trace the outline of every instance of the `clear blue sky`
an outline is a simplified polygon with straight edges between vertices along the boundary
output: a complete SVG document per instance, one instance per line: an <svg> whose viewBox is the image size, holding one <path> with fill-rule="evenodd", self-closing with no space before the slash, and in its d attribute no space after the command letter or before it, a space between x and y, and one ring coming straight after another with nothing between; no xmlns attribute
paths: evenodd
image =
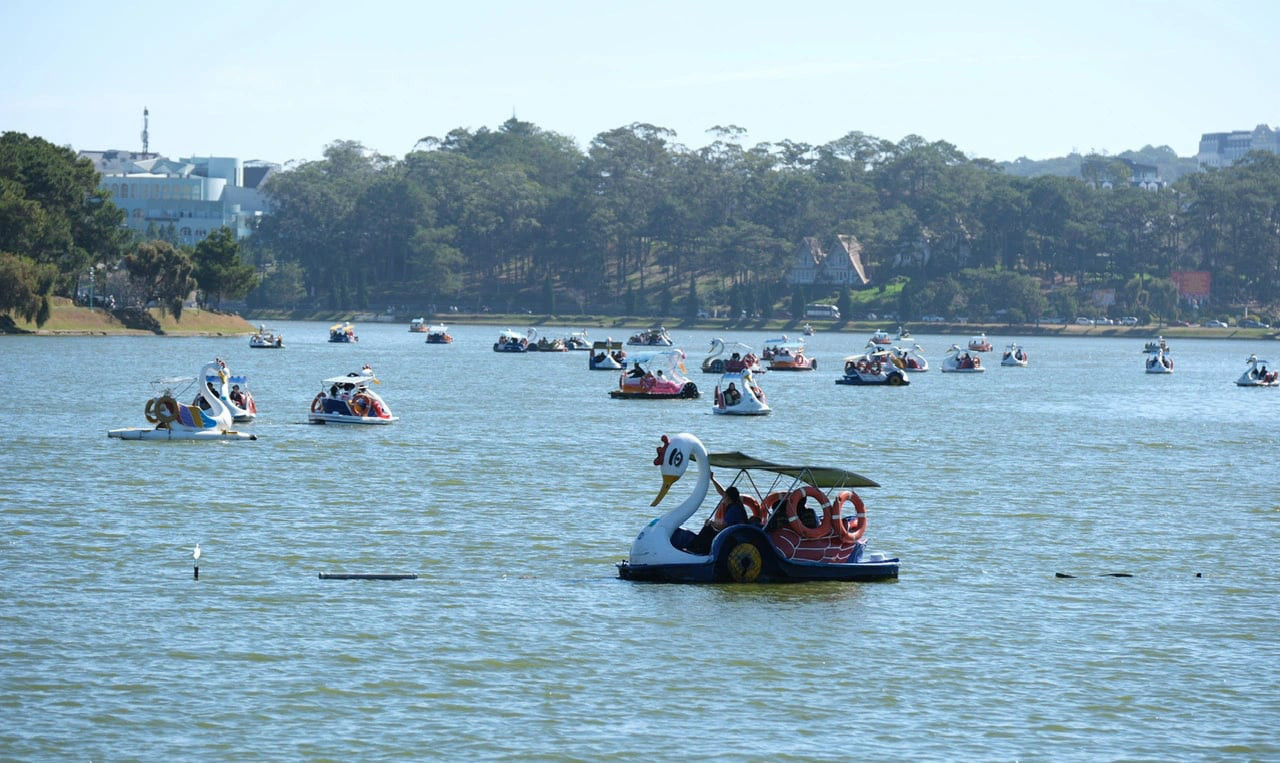
<svg viewBox="0 0 1280 763"><path fill-rule="evenodd" d="M968 155L1003 160L1169 145L1183 157L1195 154L1200 133L1280 124L1280 2L1257 0L1130 2L957 2L953 0L741 2L571 0L567 2L283 2L228 0L207 3L2 0L0 4L0 129L21 131L78 149L141 149L142 108L149 107L151 149L170 156L213 155L279 161L316 159L333 140L354 140L385 154L402 157L423 136L442 136L454 128L496 127L512 116L568 136L584 148L602 131L639 121L673 129L679 143L696 148L711 142L708 127L733 124L747 129L746 145L787 140L821 145L855 130L896 141L909 134L951 142Z"/></svg>

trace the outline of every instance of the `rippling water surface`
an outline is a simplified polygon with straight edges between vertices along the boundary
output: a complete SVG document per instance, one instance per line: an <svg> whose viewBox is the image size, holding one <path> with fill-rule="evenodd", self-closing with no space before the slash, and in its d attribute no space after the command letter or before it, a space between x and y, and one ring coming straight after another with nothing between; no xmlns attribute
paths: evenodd
<svg viewBox="0 0 1280 763"><path fill-rule="evenodd" d="M613 373L587 371L585 353L506 355L490 351L497 327L456 327L454 346L427 345L402 325L361 324L358 345L328 345L324 324L284 323L285 351L249 350L246 338L0 338L4 483L0 484L0 757L8 759L421 759L430 757L607 760L678 758L1278 759L1280 711L1280 467L1280 389L1235 388L1246 355L1275 348L1228 341L1175 341L1176 374L1144 375L1140 341L1112 339L1029 338L1030 368L991 367L984 376L942 375L935 368L954 337L917 336L935 369L899 389L835 386L841 357L864 343L864 335L819 334L809 340L820 370L761 378L776 415L753 420L710 415L710 401L610 401ZM897 583L703 587L619 582L614 567L648 519L661 480L651 460L662 433L694 432L712 449L851 468L883 484L867 497L870 549L902 557ZM256 443L141 443L107 440L106 429L142 425L150 378L194 373L215 354L248 378L261 410ZM367 364L384 380L380 391L402 421L388 427L307 426L306 409L321 380ZM713 333L675 330L696 382L709 394L716 378L695 370ZM406 582L319 581L318 572L418 572ZM665 507L684 499L692 479L677 483ZM724 333L759 347L764 333ZM189 546L205 552L195 582Z"/></svg>

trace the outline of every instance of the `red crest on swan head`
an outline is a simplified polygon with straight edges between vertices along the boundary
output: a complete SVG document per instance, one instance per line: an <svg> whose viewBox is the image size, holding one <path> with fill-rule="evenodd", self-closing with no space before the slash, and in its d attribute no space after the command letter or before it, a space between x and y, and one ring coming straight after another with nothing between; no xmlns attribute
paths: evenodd
<svg viewBox="0 0 1280 763"><path fill-rule="evenodd" d="M667 435L661 436L662 445L657 448L657 456L654 461L654 465L658 466L662 466L665 458L665 454L669 444L669 439Z"/></svg>

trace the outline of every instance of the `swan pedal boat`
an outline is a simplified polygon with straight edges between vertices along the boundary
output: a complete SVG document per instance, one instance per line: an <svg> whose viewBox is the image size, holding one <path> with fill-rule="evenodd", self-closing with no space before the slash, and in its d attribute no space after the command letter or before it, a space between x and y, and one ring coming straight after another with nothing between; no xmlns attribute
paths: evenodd
<svg viewBox="0 0 1280 763"><path fill-rule="evenodd" d="M228 375L219 362L211 362L204 366L198 376L160 379L152 383L162 391L148 400L145 409L145 418L155 426L151 428L134 427L108 430L109 438L125 440L183 440L224 441L257 440L256 435L232 430L232 412L223 401ZM180 404L174 393L175 385L187 384L179 393L184 397L191 384L198 382L198 396L207 407ZM212 375L221 385L220 389L210 389L210 384L203 381Z"/></svg>
<svg viewBox="0 0 1280 763"><path fill-rule="evenodd" d="M755 381L752 371L744 369L724 373L716 386L712 413L723 415L767 415L772 411L763 392Z"/></svg>
<svg viewBox="0 0 1280 763"><path fill-rule="evenodd" d="M428 327L425 343L432 344L451 344L455 340L448 332L446 325L439 324Z"/></svg>
<svg viewBox="0 0 1280 763"><path fill-rule="evenodd" d="M1267 369L1268 361L1261 359L1255 354L1251 354L1246 361L1248 367L1235 383L1239 386L1246 387L1273 387L1280 386L1280 371Z"/></svg>
<svg viewBox="0 0 1280 763"><path fill-rule="evenodd" d="M312 401L308 421L313 424L341 424L386 425L398 420L382 398L367 385L381 383L367 364L359 373L351 372L346 375L321 380L322 388ZM335 386L338 391L336 397L333 393Z"/></svg>
<svg viewBox="0 0 1280 763"><path fill-rule="evenodd" d="M572 331L564 341L568 350L573 351L590 351L592 348L592 344L589 340L587 331Z"/></svg>
<svg viewBox="0 0 1280 763"><path fill-rule="evenodd" d="M1163 350L1158 349L1153 353L1149 353L1145 363L1145 369L1148 374L1173 374L1174 360Z"/></svg>
<svg viewBox="0 0 1280 763"><path fill-rule="evenodd" d="M1002 356L1001 365L1007 367L1026 367L1029 361L1029 357L1026 351L1017 343L1012 343L1007 346Z"/></svg>
<svg viewBox="0 0 1280 763"><path fill-rule="evenodd" d="M354 326L349 322L332 325L329 329L329 337L328 341L332 343L353 343L358 341Z"/></svg>
<svg viewBox="0 0 1280 763"><path fill-rule="evenodd" d="M272 329L268 329L264 326L260 325L255 333L250 336L249 343L250 348L263 349L281 349L284 347L282 334Z"/></svg>
<svg viewBox="0 0 1280 763"><path fill-rule="evenodd" d="M741 342L724 342L721 338L716 338L711 341L707 357L701 362L701 369L703 373L722 374L729 371L736 371L747 370L757 374L766 372L752 347ZM722 357L727 350L732 353L729 358Z"/></svg>
<svg viewBox="0 0 1280 763"><path fill-rule="evenodd" d="M1148 341L1144 346L1143 353L1150 354L1158 351L1169 352L1170 350L1169 346L1163 336L1159 336L1154 340Z"/></svg>
<svg viewBox="0 0 1280 763"><path fill-rule="evenodd" d="M957 345L953 344L942 364L941 371L945 373L983 373L986 369L982 365L980 356L970 351L963 350Z"/></svg>
<svg viewBox="0 0 1280 763"><path fill-rule="evenodd" d="M869 352L849 356L844 359L844 376L834 381L839 385L864 386L905 386L911 384L907 373L894 362L892 352L869 343Z"/></svg>
<svg viewBox="0 0 1280 763"><path fill-rule="evenodd" d="M593 341L588 359L588 370L610 370L617 371L624 368L627 356L622 342L610 339Z"/></svg>
<svg viewBox="0 0 1280 763"><path fill-rule="evenodd" d="M889 350L893 364L902 370L919 373L927 372L930 367L928 362L923 353L923 348L916 343L911 349L900 347L894 347Z"/></svg>
<svg viewBox="0 0 1280 763"><path fill-rule="evenodd" d="M673 341L664 326L655 326L633 335L628 339L627 344L631 346L668 347L673 346Z"/></svg>
<svg viewBox="0 0 1280 763"><path fill-rule="evenodd" d="M984 333L972 338L971 338L968 344L968 350L976 352L989 352L994 348Z"/></svg>
<svg viewBox="0 0 1280 763"><path fill-rule="evenodd" d="M901 326L899 326L895 341L910 341L914 339L910 331Z"/></svg>
<svg viewBox="0 0 1280 763"><path fill-rule="evenodd" d="M501 331L498 339L493 346L493 352L524 353L528 351L531 340L536 334L531 328L530 335L523 336L509 329Z"/></svg>
<svg viewBox="0 0 1280 763"><path fill-rule="evenodd" d="M696 385L685 376L684 365L685 353L678 349L639 353L629 359L633 365L631 369L621 371L617 388L609 392L612 399L694 399L700 396Z"/></svg>
<svg viewBox="0 0 1280 763"><path fill-rule="evenodd" d="M814 327L809 323L805 323L802 329L802 334L806 336L810 336L814 335L815 331Z"/></svg>
<svg viewBox="0 0 1280 763"><path fill-rule="evenodd" d="M690 496L670 511L650 521L633 542L628 559L617 565L619 578L635 581L681 583L778 583L820 581L884 581L898 578L899 559L865 552L866 514L864 504L852 489L879 485L866 477L838 468L785 465L759 460L738 452L709 454L701 441L690 433L663 436L654 464L661 469L663 484L651 506L657 506L694 461L697 465L697 481ZM748 523L720 528L725 501L716 502L703 534L687 530L680 526L701 509L708 496L712 467L737 470L733 485L738 487L750 515ZM798 511L801 497L815 499L821 511L821 521L813 528ZM756 490L757 484L773 483L763 490ZM712 535L708 548L702 548L708 535Z"/></svg>
<svg viewBox="0 0 1280 763"><path fill-rule="evenodd" d="M536 329L532 328L528 330L527 335L529 342L528 347L528 351L555 352L567 352L568 348L564 340L559 338L539 337Z"/></svg>
<svg viewBox="0 0 1280 763"><path fill-rule="evenodd" d="M248 388L247 376L240 374L233 374L227 370L225 364L220 359L216 361L227 374L226 383L219 388L220 398L230 411L234 423L247 423L255 420L258 412L257 406L252 394ZM206 384L220 385L220 378L216 375L205 376ZM232 389L229 392L226 385L230 385Z"/></svg>

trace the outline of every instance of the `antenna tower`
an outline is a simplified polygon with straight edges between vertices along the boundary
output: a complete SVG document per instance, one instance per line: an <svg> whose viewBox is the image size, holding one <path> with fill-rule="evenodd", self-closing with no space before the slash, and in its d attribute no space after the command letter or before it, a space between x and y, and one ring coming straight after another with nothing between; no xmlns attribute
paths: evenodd
<svg viewBox="0 0 1280 763"><path fill-rule="evenodd" d="M149 133L148 129L149 121L149 110L144 106L144 123L141 135L143 152L144 156L149 153Z"/></svg>

